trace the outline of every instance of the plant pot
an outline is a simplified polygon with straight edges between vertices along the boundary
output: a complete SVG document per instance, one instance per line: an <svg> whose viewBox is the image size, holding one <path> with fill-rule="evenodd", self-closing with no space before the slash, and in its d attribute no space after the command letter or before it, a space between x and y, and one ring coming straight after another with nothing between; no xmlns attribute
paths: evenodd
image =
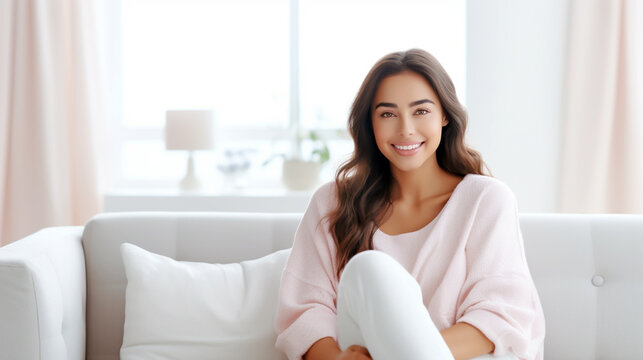
<svg viewBox="0 0 643 360"><path fill-rule="evenodd" d="M286 159L283 164L282 173L282 182L289 190L302 191L315 189L319 181L319 176L322 166L319 162L313 161L305 161L297 159Z"/></svg>

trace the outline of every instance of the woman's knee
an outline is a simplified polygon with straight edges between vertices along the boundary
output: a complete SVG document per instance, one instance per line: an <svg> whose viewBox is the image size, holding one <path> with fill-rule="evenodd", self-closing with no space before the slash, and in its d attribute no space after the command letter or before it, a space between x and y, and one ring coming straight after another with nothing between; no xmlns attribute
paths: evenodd
<svg viewBox="0 0 643 360"><path fill-rule="evenodd" d="M358 281L363 284L380 285L384 285L388 282L396 282L403 278L407 277L414 281L408 272L393 258L389 255L377 250L367 250L359 253L351 258L344 269L339 282L348 282L354 284Z"/></svg>
<svg viewBox="0 0 643 360"><path fill-rule="evenodd" d="M343 270L342 277L346 276L349 277L358 274L369 273L367 274L376 273L385 270L386 267L391 266L391 262L396 262L392 257L380 251L374 250L366 250L368 251L363 251L353 256L348 262Z"/></svg>

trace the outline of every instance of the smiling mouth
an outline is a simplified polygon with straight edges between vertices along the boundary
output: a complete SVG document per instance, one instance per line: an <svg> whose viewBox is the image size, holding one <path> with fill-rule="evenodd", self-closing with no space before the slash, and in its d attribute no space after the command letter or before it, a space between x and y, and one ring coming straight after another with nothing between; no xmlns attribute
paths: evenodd
<svg viewBox="0 0 643 360"><path fill-rule="evenodd" d="M420 143L409 145L400 145L392 144L393 146L394 147L399 150L403 150L407 151L414 150L420 147L425 142L420 142Z"/></svg>

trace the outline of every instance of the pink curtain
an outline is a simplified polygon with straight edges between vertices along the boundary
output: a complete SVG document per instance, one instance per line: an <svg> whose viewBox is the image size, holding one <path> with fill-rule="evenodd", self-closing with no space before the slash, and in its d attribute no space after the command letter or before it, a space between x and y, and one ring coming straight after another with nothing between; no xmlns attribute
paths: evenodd
<svg viewBox="0 0 643 360"><path fill-rule="evenodd" d="M90 1L76 0L7 0L0 2L0 245L7 244L46 226L83 224L101 208L96 154L101 145L96 136L105 122L102 118L100 60L96 44L95 15Z"/></svg>
<svg viewBox="0 0 643 360"><path fill-rule="evenodd" d="M570 0L569 28L564 115L560 201L560 210L564 212L618 213L643 213L643 24L643 3L637 0Z"/></svg>

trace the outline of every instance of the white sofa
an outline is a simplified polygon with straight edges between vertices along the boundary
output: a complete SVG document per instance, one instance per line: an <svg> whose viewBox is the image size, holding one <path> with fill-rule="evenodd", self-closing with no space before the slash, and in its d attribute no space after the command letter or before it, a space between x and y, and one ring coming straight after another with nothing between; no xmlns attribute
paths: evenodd
<svg viewBox="0 0 643 360"><path fill-rule="evenodd" d="M290 247L301 214L197 213L111 213L97 216L84 227L57 227L45 229L0 249L0 359L117 359L123 337L126 279L119 249L120 243L129 242L155 253L186 261L230 263L255 258ZM545 311L547 329L545 359L643 359L643 215L587 215L523 214L520 218L528 261Z"/></svg>

